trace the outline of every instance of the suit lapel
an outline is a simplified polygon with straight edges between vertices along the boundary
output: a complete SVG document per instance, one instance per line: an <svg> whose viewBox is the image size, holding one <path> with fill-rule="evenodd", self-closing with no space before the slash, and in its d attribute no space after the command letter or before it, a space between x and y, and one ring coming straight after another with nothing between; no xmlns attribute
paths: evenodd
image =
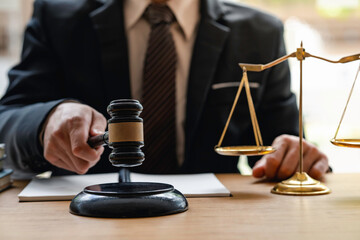
<svg viewBox="0 0 360 240"><path fill-rule="evenodd" d="M224 44L229 32L229 28L216 22L217 19L221 17L222 13L218 1L213 1L210 0L201 2L206 6L202 6L201 19L199 26L197 38L195 42L190 70L187 96L186 117L185 133L186 141L186 152L188 152L192 143L193 137L199 123L206 99L208 93L216 71L219 58L224 46Z"/></svg>
<svg viewBox="0 0 360 240"><path fill-rule="evenodd" d="M107 1L102 1L103 5L92 12L90 14L94 27L98 37L101 52L101 56L103 71L103 82L105 83L106 91L106 97L108 102L115 99L124 98L131 98L130 89L127 43L124 26L123 1L109 0Z"/></svg>

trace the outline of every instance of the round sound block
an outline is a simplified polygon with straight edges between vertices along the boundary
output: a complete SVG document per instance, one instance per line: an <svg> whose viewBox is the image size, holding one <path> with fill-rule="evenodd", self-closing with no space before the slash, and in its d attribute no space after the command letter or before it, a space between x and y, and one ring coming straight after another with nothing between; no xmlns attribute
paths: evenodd
<svg viewBox="0 0 360 240"><path fill-rule="evenodd" d="M70 212L77 215L93 217L118 218L125 218L148 217L167 215L183 212L188 209L188 204L186 199L180 191L176 190L171 184L140 182L126 182L122 183L110 183L94 185L86 187L84 190L74 197L70 205Z"/></svg>

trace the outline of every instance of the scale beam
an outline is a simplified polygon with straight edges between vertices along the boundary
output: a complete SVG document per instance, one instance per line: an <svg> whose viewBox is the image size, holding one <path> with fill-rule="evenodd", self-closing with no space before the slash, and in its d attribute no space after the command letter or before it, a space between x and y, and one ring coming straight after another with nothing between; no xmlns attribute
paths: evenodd
<svg viewBox="0 0 360 240"><path fill-rule="evenodd" d="M360 54L356 54L344 57L336 61L313 55L305 51L305 49L301 47L297 49L297 52L294 52L290 54L279 58L269 63L265 64L257 64L241 63L237 64L243 69L246 68L247 71L258 72L260 72L267 69L277 65L290 58L296 57L299 61L305 60L306 57L311 57L325 61L332 63L346 63L358 60L360 60Z"/></svg>
<svg viewBox="0 0 360 240"><path fill-rule="evenodd" d="M246 68L247 71L260 72L264 70L272 67L292 57L296 57L296 52L294 52L290 54L282 57L278 59L267 64L255 64L239 63L239 65L242 69Z"/></svg>
<svg viewBox="0 0 360 240"><path fill-rule="evenodd" d="M326 61L332 63L346 63L358 60L360 60L360 54L358 54L347 56L342 58L337 61L335 61L324 58L317 56L309 54L311 53L306 53L306 54L307 57L311 57Z"/></svg>

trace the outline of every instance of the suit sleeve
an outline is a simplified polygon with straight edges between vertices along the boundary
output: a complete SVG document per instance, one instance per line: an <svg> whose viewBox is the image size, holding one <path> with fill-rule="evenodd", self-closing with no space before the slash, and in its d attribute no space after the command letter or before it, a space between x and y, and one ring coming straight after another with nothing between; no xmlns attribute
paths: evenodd
<svg viewBox="0 0 360 240"><path fill-rule="evenodd" d="M23 47L20 63L9 71L9 85L7 90L0 102L0 142L6 143L7 160L6 164L8 164L15 169L32 172L40 172L51 169L52 166L43 158L43 150L39 140L39 135L44 121L51 110L65 99L61 99L63 87L61 83L62 75L60 65L57 61L46 32L46 28L42 23L44 18L42 2L37 0L34 5L34 13L25 31Z"/></svg>

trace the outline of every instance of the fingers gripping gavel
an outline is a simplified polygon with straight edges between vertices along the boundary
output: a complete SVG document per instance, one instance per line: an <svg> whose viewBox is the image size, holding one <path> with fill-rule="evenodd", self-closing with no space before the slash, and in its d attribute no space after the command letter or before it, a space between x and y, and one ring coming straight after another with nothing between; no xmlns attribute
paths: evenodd
<svg viewBox="0 0 360 240"><path fill-rule="evenodd" d="M113 166L120 167L133 167L141 165L144 160L144 154L140 148L144 145L143 134L143 120L139 116L143 108L139 101L130 99L113 100L107 108L107 111L111 117L108 121L108 131L102 135L100 135L89 138L88 143L92 148L105 144L112 148L112 152L109 156L109 159Z"/></svg>

